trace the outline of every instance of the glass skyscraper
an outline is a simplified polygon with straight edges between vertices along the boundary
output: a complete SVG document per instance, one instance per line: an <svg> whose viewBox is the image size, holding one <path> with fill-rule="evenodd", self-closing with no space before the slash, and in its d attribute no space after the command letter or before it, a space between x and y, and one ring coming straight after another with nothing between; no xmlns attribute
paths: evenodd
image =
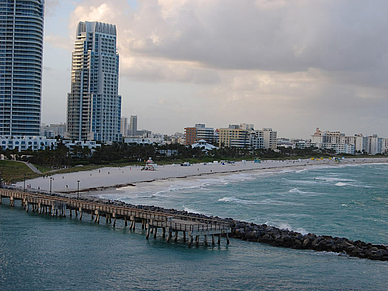
<svg viewBox="0 0 388 291"><path fill-rule="evenodd" d="M39 135L41 114L41 87L42 65L44 0L1 0L0 3L0 135Z"/></svg>
<svg viewBox="0 0 388 291"><path fill-rule="evenodd" d="M120 127L121 121L121 97L118 93L119 69L119 57L116 50L116 25L97 22L80 22L77 28L75 46L72 56L71 87L71 91L68 95L67 114L67 127L66 138L77 140L94 140L103 142L114 141L121 141Z"/></svg>

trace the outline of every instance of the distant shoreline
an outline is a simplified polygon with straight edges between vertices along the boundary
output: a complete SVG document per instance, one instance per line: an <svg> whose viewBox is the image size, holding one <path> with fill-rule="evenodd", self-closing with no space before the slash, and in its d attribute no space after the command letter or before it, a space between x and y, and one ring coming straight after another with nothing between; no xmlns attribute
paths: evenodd
<svg viewBox="0 0 388 291"><path fill-rule="evenodd" d="M313 161L309 159L297 160L265 160L260 163L254 163L253 161L237 162L233 164L209 163L194 164L190 166L170 165L158 166L155 171L142 171L140 166L130 166L114 168L109 167L86 171L63 174L55 174L50 176L52 180L48 177L41 177L29 180L26 180L26 187L47 191L51 190L62 195L69 196L74 196L78 191L79 184L79 192L84 194L88 191L90 196L97 192L110 189L134 186L139 183L151 183L157 181L172 179L182 179L200 177L211 175L256 171L273 170L280 171L284 169L294 169L319 166L326 166L357 165L379 163L388 163L388 158L374 158L356 159L348 158L337 162L327 159ZM19 182L15 185L20 188L24 187L23 182Z"/></svg>

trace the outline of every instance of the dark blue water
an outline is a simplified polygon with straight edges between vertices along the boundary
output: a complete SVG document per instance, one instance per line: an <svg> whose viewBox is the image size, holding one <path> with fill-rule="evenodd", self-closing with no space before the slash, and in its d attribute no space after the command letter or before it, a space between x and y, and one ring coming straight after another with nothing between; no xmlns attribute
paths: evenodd
<svg viewBox="0 0 388 291"><path fill-rule="evenodd" d="M189 248L180 241L167 244L161 237L147 241L139 228L133 233L120 224L115 229L104 223L97 225L91 222L87 217L81 222L73 218L55 218L25 212L20 207L10 208L5 202L0 208L0 290L97 290L277 290L281 289L298 290L388 290L388 263L341 256L331 253L286 249L235 240L228 247L223 240L221 246ZM151 186L139 187L136 195L130 190L121 190L111 193L131 202L140 202L169 207L192 209L200 212L262 223L266 222L303 231L342 236L379 243L387 243L387 216L388 198L387 179L388 165L371 165L359 167L327 168L301 171L261 174L246 173L188 181L170 181L165 185L157 184L158 191L153 191Z"/></svg>

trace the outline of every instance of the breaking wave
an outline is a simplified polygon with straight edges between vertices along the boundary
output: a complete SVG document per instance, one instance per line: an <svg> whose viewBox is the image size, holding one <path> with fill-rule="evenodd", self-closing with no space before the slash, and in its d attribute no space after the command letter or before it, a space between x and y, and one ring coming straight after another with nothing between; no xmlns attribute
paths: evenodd
<svg viewBox="0 0 388 291"><path fill-rule="evenodd" d="M299 188L294 188L292 189L291 189L287 192L292 193L296 193L304 195L314 195L318 193L313 192L308 192L297 189Z"/></svg>
<svg viewBox="0 0 388 291"><path fill-rule="evenodd" d="M225 197L218 199L218 202L234 203L248 205L253 205L251 204L258 205L289 205L298 206L302 206L305 204L292 202L278 200L270 199L266 199L259 201L248 200L237 198L233 196L231 197Z"/></svg>

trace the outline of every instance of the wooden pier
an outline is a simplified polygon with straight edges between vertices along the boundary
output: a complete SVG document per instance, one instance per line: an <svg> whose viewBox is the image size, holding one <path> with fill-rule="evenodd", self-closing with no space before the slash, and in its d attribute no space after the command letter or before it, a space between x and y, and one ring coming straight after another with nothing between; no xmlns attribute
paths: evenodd
<svg viewBox="0 0 388 291"><path fill-rule="evenodd" d="M10 207L15 207L15 200L20 200L23 209L41 214L47 214L53 216L66 217L66 215L78 217L81 221L84 213L91 214L91 218L96 223L100 223L100 218L105 216L105 223L113 223L114 228L118 219L123 220L125 227L130 224L129 228L134 231L137 223L141 223L142 229L146 230L146 239L148 240L151 234L156 238L158 230L161 230L163 238L166 238L168 243L171 239L178 240L179 231L183 237L183 242L188 242L189 247L195 243L198 247L201 235L203 237L204 245L208 246L208 238L211 238L211 244L215 245L215 238L217 238L217 243L220 244L221 236L225 236L227 244L229 244L229 233L231 233L231 229L229 225L216 220L198 218L187 215L177 215L126 206L65 197L38 193L24 192L12 189L0 189L0 205L2 202L3 198L8 198Z"/></svg>

